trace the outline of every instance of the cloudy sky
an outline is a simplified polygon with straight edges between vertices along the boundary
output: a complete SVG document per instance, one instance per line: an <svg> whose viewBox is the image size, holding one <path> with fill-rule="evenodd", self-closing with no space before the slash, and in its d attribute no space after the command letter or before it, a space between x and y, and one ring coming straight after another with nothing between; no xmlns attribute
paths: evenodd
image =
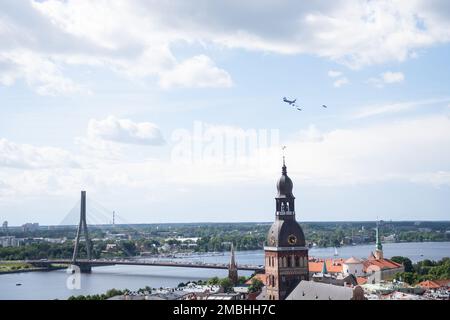
<svg viewBox="0 0 450 320"><path fill-rule="evenodd" d="M448 219L450 214L450 3L445 0L375 1L248 1L40 0L1 0L0 5L0 219L15 225L35 221L44 224L59 224L78 200L81 188L87 190L89 197L129 222L272 221L274 213L275 183L280 174L282 144L287 146L285 152L289 174L294 182L298 220L375 220ZM282 102L283 97L296 98L301 111Z"/></svg>

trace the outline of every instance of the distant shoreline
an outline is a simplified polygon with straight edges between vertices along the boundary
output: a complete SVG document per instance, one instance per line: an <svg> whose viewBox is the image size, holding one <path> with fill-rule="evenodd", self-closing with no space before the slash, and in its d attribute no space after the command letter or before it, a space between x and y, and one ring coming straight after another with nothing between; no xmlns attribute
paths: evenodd
<svg viewBox="0 0 450 320"><path fill-rule="evenodd" d="M9 274L19 273L38 272L46 272L63 269L65 269L68 267L59 266L61 267L57 267L39 268L34 268L24 269L5 271L0 271L0 275Z"/></svg>

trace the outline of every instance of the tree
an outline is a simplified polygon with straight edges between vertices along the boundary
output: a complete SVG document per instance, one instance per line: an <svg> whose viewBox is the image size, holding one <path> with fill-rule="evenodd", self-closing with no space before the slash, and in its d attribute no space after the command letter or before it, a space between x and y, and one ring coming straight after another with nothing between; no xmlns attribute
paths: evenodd
<svg viewBox="0 0 450 320"><path fill-rule="evenodd" d="M405 272L414 272L414 270L412 262L409 258L400 256L395 256L390 259L393 261L401 264L404 266Z"/></svg>
<svg viewBox="0 0 450 320"><path fill-rule="evenodd" d="M227 277L219 280L219 284L223 289L224 292L230 292L233 286L232 280Z"/></svg>
<svg viewBox="0 0 450 320"><path fill-rule="evenodd" d="M240 276L238 279L238 284L243 284L247 281L247 277L245 276Z"/></svg>
<svg viewBox="0 0 450 320"><path fill-rule="evenodd" d="M417 274L416 274L412 272L401 272L403 273L398 273L395 275L395 279L398 280L405 282L411 285L417 282L418 279Z"/></svg>
<svg viewBox="0 0 450 320"><path fill-rule="evenodd" d="M137 249L135 243L131 241L123 241L121 244L123 250L127 255L132 256L136 255Z"/></svg>
<svg viewBox="0 0 450 320"><path fill-rule="evenodd" d="M219 279L217 276L209 279L208 278L207 284L210 285L218 285L219 283Z"/></svg>
<svg viewBox="0 0 450 320"><path fill-rule="evenodd" d="M249 287L249 292L251 292L252 293L261 291L261 290L264 285L262 281L256 278L253 278Z"/></svg>

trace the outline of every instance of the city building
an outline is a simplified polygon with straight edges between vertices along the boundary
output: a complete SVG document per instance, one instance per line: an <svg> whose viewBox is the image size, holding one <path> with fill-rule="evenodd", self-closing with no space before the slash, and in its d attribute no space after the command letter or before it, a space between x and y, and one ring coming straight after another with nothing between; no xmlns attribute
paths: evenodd
<svg viewBox="0 0 450 320"><path fill-rule="evenodd" d="M241 300L241 294L239 293L215 293L210 295L205 299L208 300L220 300L224 301Z"/></svg>
<svg viewBox="0 0 450 320"><path fill-rule="evenodd" d="M400 272L404 272L404 266L391 260L384 258L383 249L380 237L379 227L379 223L377 223L376 230L376 246L375 251L370 254L368 259L363 261L364 267L364 271L369 283L376 283L385 280L389 280L393 278L395 274Z"/></svg>
<svg viewBox="0 0 450 320"><path fill-rule="evenodd" d="M343 272L343 265L345 260L340 258L336 259L329 258L327 259L314 258L310 258L308 263L309 267L309 273L311 277L314 274L322 272L324 263L326 264L326 269L328 274L330 274L334 275L339 274Z"/></svg>
<svg viewBox="0 0 450 320"><path fill-rule="evenodd" d="M21 238L17 238L14 236L2 236L4 237L0 237L0 246L3 247L17 247L21 245L24 241L25 240Z"/></svg>
<svg viewBox="0 0 450 320"><path fill-rule="evenodd" d="M311 276L312 281L331 284L339 286L354 286L358 285L358 283L357 279L353 274L345 275L341 273L339 274L330 274L322 271L321 273L317 273Z"/></svg>
<svg viewBox="0 0 450 320"><path fill-rule="evenodd" d="M366 300L364 294L364 290L359 286L352 287L348 286L338 286L331 284L323 283L312 281L301 281L291 293L287 296L286 300Z"/></svg>
<svg viewBox="0 0 450 320"><path fill-rule="evenodd" d="M22 225L22 231L25 232L35 231L39 229L39 223L26 223Z"/></svg>
<svg viewBox="0 0 450 320"><path fill-rule="evenodd" d="M449 289L450 287L450 279L445 279L441 280L429 280L423 281L418 284L418 286L424 289L431 290L439 289L442 288Z"/></svg>
<svg viewBox="0 0 450 320"><path fill-rule="evenodd" d="M356 277L365 275L364 269L364 265L363 261L357 258L353 257L349 258L350 259L345 260L342 266L344 270L342 270L345 275L349 275L350 274L355 276Z"/></svg>
<svg viewBox="0 0 450 320"><path fill-rule="evenodd" d="M309 280L308 259L308 249L306 245L303 230L296 220L295 213L295 198L292 192L293 188L293 183L287 174L287 168L285 164L285 158L283 158L282 174L277 183L276 210L275 220L270 229L267 236L267 246L264 247L265 253L266 293L265 298L271 300L284 300L294 288L303 280Z"/></svg>
<svg viewBox="0 0 450 320"><path fill-rule="evenodd" d="M364 267L365 275L370 283L376 283L385 280L390 280L394 278L395 274L400 272L404 272L404 266L391 260L387 259L375 259L372 254L367 260L364 260Z"/></svg>
<svg viewBox="0 0 450 320"><path fill-rule="evenodd" d="M8 233L8 221L4 221L2 225L2 230L4 233Z"/></svg>

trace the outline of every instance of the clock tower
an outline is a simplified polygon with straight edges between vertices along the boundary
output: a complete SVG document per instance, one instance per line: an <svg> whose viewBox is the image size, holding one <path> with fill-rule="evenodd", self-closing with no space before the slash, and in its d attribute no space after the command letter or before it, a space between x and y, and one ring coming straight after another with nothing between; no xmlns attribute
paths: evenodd
<svg viewBox="0 0 450 320"><path fill-rule="evenodd" d="M292 180L288 176L284 156L283 161L282 174L277 184L278 193L276 197L276 213L275 220L270 229L267 236L267 246L264 247L265 253L266 292L266 298L272 300L284 300L300 281L309 279L308 256L308 249L306 246L303 230L296 220L295 215L295 198L292 192L293 186Z"/></svg>

